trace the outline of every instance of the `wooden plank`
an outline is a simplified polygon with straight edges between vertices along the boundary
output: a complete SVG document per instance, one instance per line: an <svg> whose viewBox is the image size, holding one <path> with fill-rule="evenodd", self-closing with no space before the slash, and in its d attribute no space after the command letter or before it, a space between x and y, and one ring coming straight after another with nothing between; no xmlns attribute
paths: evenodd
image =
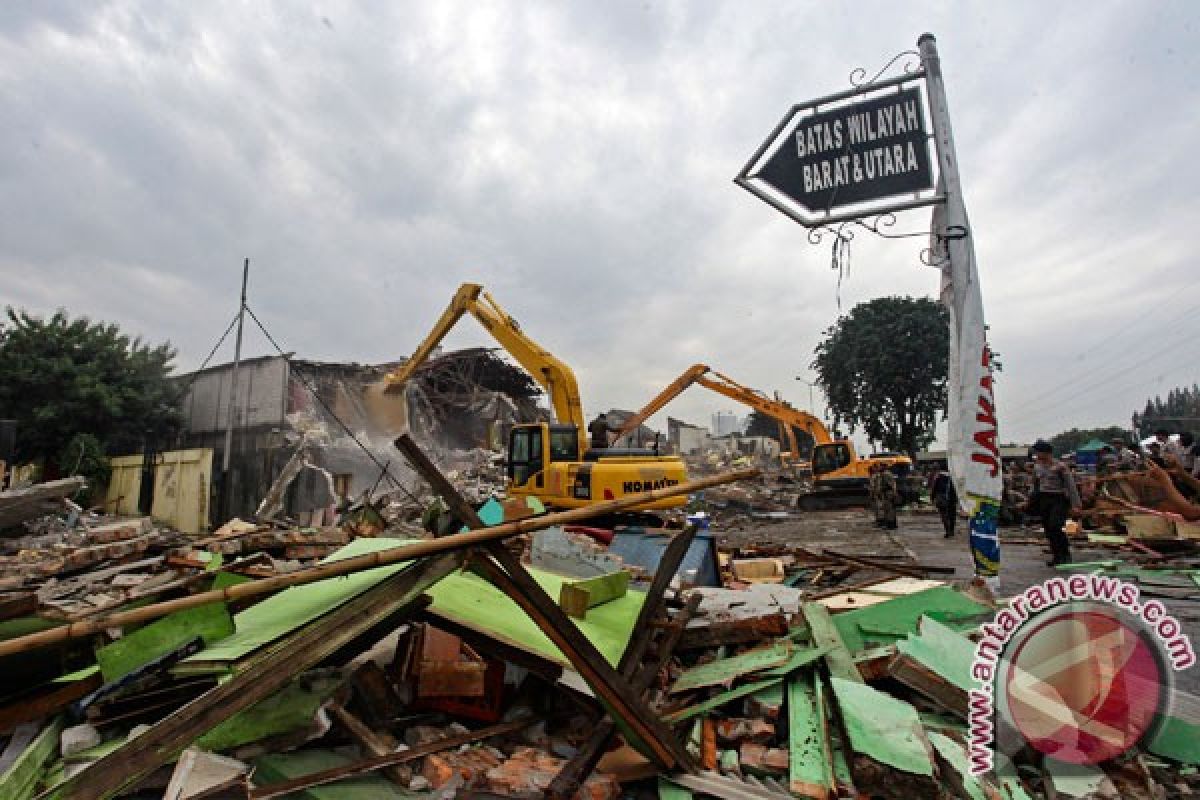
<svg viewBox="0 0 1200 800"><path fill-rule="evenodd" d="M857 789L870 794L883 794L889 797L914 796L936 796L937 787L932 751L916 711L911 705L857 681L845 680L835 676L830 679L848 743L855 755L852 766Z"/></svg>
<svg viewBox="0 0 1200 800"><path fill-rule="evenodd" d="M373 730L340 704L334 703L329 706L329 711L366 755L377 758L395 752L399 744L391 734L385 731L378 732ZM382 771L393 783L406 788L409 776L396 765L382 767Z"/></svg>
<svg viewBox="0 0 1200 800"><path fill-rule="evenodd" d="M827 649L824 657L826 665L831 675L842 679L861 683L863 679L830 616L828 610L818 603L805 603L802 607L802 612L808 624L813 644Z"/></svg>
<svg viewBox="0 0 1200 800"><path fill-rule="evenodd" d="M656 570L644 603L633 628L634 631L647 631L654 620L659 617L665 593L690 548L698 530L696 526L690 525L680 533L674 536L665 548ZM650 639L648 636L633 636L625 650L618 665L618 672L626 676L630 675L631 665L640 664Z"/></svg>
<svg viewBox="0 0 1200 800"><path fill-rule="evenodd" d="M489 558L479 559L478 564L493 583L515 601L567 658L596 694L646 748L646 753L662 770L688 765L690 760L682 745L633 692L628 685L517 560L499 541L485 545ZM395 444L404 454L413 467L448 505L452 513L473 531L485 527L475 511L406 433L396 439Z"/></svg>
<svg viewBox="0 0 1200 800"><path fill-rule="evenodd" d="M578 618L585 618L587 610L625 595L629 585L630 573L624 570L619 570L608 574L566 582L560 587L559 605L568 615Z"/></svg>
<svg viewBox="0 0 1200 800"><path fill-rule="evenodd" d="M20 724L39 720L57 713L73 703L99 689L103 684L103 679L98 670L74 681L55 681L35 688L26 693L16 696L0 709L0 731L7 731Z"/></svg>
<svg viewBox="0 0 1200 800"><path fill-rule="evenodd" d="M789 633L789 625L787 615L783 613L772 613L766 615L742 619L717 621L690 626L685 630L678 646L680 650L704 649L726 645L734 645L760 641L766 638L784 636Z"/></svg>
<svg viewBox="0 0 1200 800"><path fill-rule="evenodd" d="M812 670L796 673L787 683L789 750L789 788L792 793L817 800L826 800L834 789L831 749L825 722L823 698L817 695L818 680Z"/></svg>
<svg viewBox="0 0 1200 800"><path fill-rule="evenodd" d="M185 610L158 620L126 635L112 643L97 649L95 655L105 680L111 682L177 649L198 636L208 645L234 632L234 623L225 605L217 603Z"/></svg>
<svg viewBox="0 0 1200 800"><path fill-rule="evenodd" d="M767 680L750 683L726 692L721 693L696 704L667 714L661 718L665 721L673 725L720 707L739 698L758 692L768 687L782 682L783 678L773 678Z"/></svg>
<svg viewBox="0 0 1200 800"><path fill-rule="evenodd" d="M378 757L368 758L345 765L304 776L282 783L252 788L249 797L253 800L265 800L308 788L337 782L353 776L365 774L391 766L396 766L440 752L523 729L538 721L532 717L523 717L464 734L448 737L405 750Z"/></svg>
<svg viewBox="0 0 1200 800"><path fill-rule="evenodd" d="M0 800L28 800L32 795L49 760L58 754L59 738L64 726L62 716L57 716L49 722L23 751L0 776Z"/></svg>
<svg viewBox="0 0 1200 800"><path fill-rule="evenodd" d="M150 729L57 787L51 796L59 798L107 798L149 774L214 726L280 690L296 675L339 649L389 616L413 604L427 588L460 566L462 558L456 553L418 561L279 643L241 672L164 719Z"/></svg>
<svg viewBox="0 0 1200 800"><path fill-rule="evenodd" d="M896 642L896 653L888 665L888 672L899 681L919 692L965 720L968 710L968 693L975 686L970 674L976 646L966 637L925 616L920 623L920 633Z"/></svg>
<svg viewBox="0 0 1200 800"><path fill-rule="evenodd" d="M671 657L688 622L700 605L701 595L692 595L666 631L659 637L658 654L653 663L642 664L641 660L651 636L635 636L626 647L617 668L622 678L631 678L635 693L641 697ZM598 723L588 739L555 776L545 791L549 800L568 800L575 796L608 749L608 743L618 731L612 720L605 718ZM664 553L638 620L653 620L658 612L646 612L647 605L660 608L667 585L676 571L696 532L696 528L689 528L673 540ZM677 555L673 555L670 548L678 544L680 548ZM635 625L634 631L647 630L641 625ZM667 576L666 581L659 582L659 574Z"/></svg>
<svg viewBox="0 0 1200 800"><path fill-rule="evenodd" d="M690 668L682 672L669 689L672 694L703 687L729 684L739 677L786 664L792 655L793 647L790 642L783 642L759 648L728 658L720 659Z"/></svg>

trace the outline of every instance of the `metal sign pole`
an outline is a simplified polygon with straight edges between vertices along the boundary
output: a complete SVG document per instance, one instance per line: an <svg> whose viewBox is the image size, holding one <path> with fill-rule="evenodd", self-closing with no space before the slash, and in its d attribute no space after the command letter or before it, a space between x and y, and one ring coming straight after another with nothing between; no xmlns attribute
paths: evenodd
<svg viewBox="0 0 1200 800"><path fill-rule="evenodd" d="M1002 479L990 356L985 337L983 308L971 228L965 207L942 73L934 36L926 32L917 42L926 76L929 107L939 167L939 193L945 199L934 211L931 234L934 253L943 254L941 300L950 313L950 343L947 444L951 472L962 508L969 514L970 538L976 573L995 587L1001 563L997 525L1002 492Z"/></svg>

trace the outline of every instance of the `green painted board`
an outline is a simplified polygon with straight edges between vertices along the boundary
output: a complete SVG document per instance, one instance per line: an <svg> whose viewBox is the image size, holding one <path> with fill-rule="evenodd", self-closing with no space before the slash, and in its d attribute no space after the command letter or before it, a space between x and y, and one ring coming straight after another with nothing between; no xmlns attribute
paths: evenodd
<svg viewBox="0 0 1200 800"><path fill-rule="evenodd" d="M26 800L33 795L50 759L57 755L60 735L63 728L63 721L60 715L54 718L33 740L25 750L9 768L0 777L0 800Z"/></svg>
<svg viewBox="0 0 1200 800"><path fill-rule="evenodd" d="M299 750L294 752L266 755L255 760L254 780L256 785L267 786L351 763L350 757L327 750ZM429 797L428 793L424 794L403 789L378 774L365 774L332 783L290 793L284 796L289 800L386 800L390 798L406 798Z"/></svg>
<svg viewBox="0 0 1200 800"><path fill-rule="evenodd" d="M830 674L846 680L863 680L853 660L851 651L843 641L839 629L826 608L818 603L804 603L801 609L810 629L814 644L827 650L824 656Z"/></svg>
<svg viewBox="0 0 1200 800"><path fill-rule="evenodd" d="M970 767L966 751L959 743L943 734L933 732L926 734L940 757L953 769L957 772L967 796L971 800L988 800L989 793L981 781L970 773Z"/></svg>
<svg viewBox="0 0 1200 800"><path fill-rule="evenodd" d="M810 664L827 654L830 649L826 646L820 647L809 647L795 650L787 662L780 666L763 671L754 675L755 679L770 677L785 677L799 669Z"/></svg>
<svg viewBox="0 0 1200 800"><path fill-rule="evenodd" d="M702 702L665 715L661 718L671 724L681 722L703 713L719 708L727 703L745 696L756 693L772 685L782 683L782 678L769 679L771 680L751 683L717 695Z"/></svg>
<svg viewBox="0 0 1200 800"><path fill-rule="evenodd" d="M1046 756L1043 761L1043 772L1052 782L1056 795L1080 798L1097 796L1107 776L1100 768L1090 765L1064 762Z"/></svg>
<svg viewBox="0 0 1200 800"><path fill-rule="evenodd" d="M236 632L176 666L177 673L229 671L242 658L329 612L403 568L405 564L396 564L289 588L235 615ZM565 666L569 662L543 633L507 595L473 573L458 572L446 577L427 592L434 600L429 611ZM589 611L586 620L573 620L582 632L614 666L624 651L645 598L645 593L631 590L624 596ZM411 540L380 538L358 538L325 560L339 560L404 545ZM528 571L551 597L557 597L562 583L571 579L532 568Z"/></svg>
<svg viewBox="0 0 1200 800"><path fill-rule="evenodd" d="M988 607L976 602L960 592L949 587L935 587L855 610L834 615L833 620L847 649L854 654L874 644L890 644L916 631L919 618L925 616L936 619L959 631L974 628L978 620L993 613Z"/></svg>
<svg viewBox="0 0 1200 800"><path fill-rule="evenodd" d="M95 651L95 655L105 681L111 682L181 647L199 635L208 646L234 633L234 623L224 603L212 603L177 612L146 625Z"/></svg>
<svg viewBox="0 0 1200 800"><path fill-rule="evenodd" d="M738 677L787 664L792 656L792 644L784 642L767 647L754 649L733 657L720 659L684 670L668 691L675 693L703 687L729 684Z"/></svg>
<svg viewBox="0 0 1200 800"><path fill-rule="evenodd" d="M916 711L911 705L864 684L832 677L831 682L851 748L856 752L905 772L932 777L934 771L923 729Z"/></svg>
<svg viewBox="0 0 1200 800"><path fill-rule="evenodd" d="M970 676L976 646L968 639L951 628L929 617L923 617L919 624L920 632L898 641L895 646L897 651L905 654L917 661L954 686L968 692L977 686Z"/></svg>
<svg viewBox="0 0 1200 800"><path fill-rule="evenodd" d="M343 683L342 676L335 672L304 673L280 691L222 722L201 736L196 742L199 747L214 752L226 750L311 725L318 709Z"/></svg>
<svg viewBox="0 0 1200 800"><path fill-rule="evenodd" d="M1147 748L1152 754L1188 765L1200 765L1200 725L1172 716L1168 716L1161 720L1161 726L1156 736L1149 744Z"/></svg>
<svg viewBox="0 0 1200 800"><path fill-rule="evenodd" d="M688 790L678 785L663 777L658 777L657 792L659 800L691 800L693 794Z"/></svg>
<svg viewBox="0 0 1200 800"><path fill-rule="evenodd" d="M823 796L834 788L831 747L828 738L823 699L819 681L812 670L802 670L789 679L787 687L789 734L789 786L791 793L803 796Z"/></svg>

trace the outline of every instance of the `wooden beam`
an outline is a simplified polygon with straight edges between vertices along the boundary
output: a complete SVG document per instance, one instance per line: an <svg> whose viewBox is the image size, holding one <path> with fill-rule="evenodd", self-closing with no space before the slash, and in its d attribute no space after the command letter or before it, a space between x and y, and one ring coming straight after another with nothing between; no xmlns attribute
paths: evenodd
<svg viewBox="0 0 1200 800"><path fill-rule="evenodd" d="M326 658L390 615L416 602L425 590L460 566L461 555L445 554L439 557L420 560L279 642L236 675L157 723L149 730L126 743L59 786L48 796L72 800L110 797L154 771L214 726L282 689L297 674Z"/></svg>
<svg viewBox="0 0 1200 800"><path fill-rule="evenodd" d="M546 795L549 800L567 800L576 797L587 776L592 772L605 753L616 729L611 719L605 718L598 723L587 741L559 772L547 789ZM695 612L701 601L700 594L693 594L685 607L664 631L657 646L656 657L652 663L640 664L640 658L636 661L628 661L621 671L623 677L634 675L632 682L634 692L641 697L670 658L688 621ZM632 641L626 651L626 656L635 649ZM645 641L652 638L648 635L634 639ZM653 602L653 597L647 597L647 603ZM663 595L659 592L658 599L660 604ZM659 567L666 562L666 553ZM644 652L645 644L637 650ZM670 575L676 571L672 567Z"/></svg>
<svg viewBox="0 0 1200 800"><path fill-rule="evenodd" d="M664 596L697 534L697 527L689 525L680 533L673 537L664 550L644 602L634 626L633 631L648 631L652 622L660 616ZM640 664L651 636L634 636L623 653L618 665L618 671L625 676L631 675L630 666Z"/></svg>
<svg viewBox="0 0 1200 800"><path fill-rule="evenodd" d="M512 554L500 542L492 542L484 546L489 557L479 560L479 565L489 579L520 606L564 655L609 709L647 749L646 755L663 769L688 768L689 759L682 745L669 730L632 691L628 684L607 661ZM474 510L406 433L394 442L413 467L446 503L453 514L471 529L484 528L483 522Z"/></svg>
<svg viewBox="0 0 1200 800"><path fill-rule="evenodd" d="M282 575L179 598L128 611L113 613L0 642L0 656L23 652L47 645L151 620L182 610L214 602L228 602L275 592L285 588L442 553L451 552L516 535L574 522L636 506L650 501L687 494L705 488L757 476L758 470L749 469L726 473L585 507L538 516L365 554Z"/></svg>
<svg viewBox="0 0 1200 800"><path fill-rule="evenodd" d="M559 605L568 615L580 619L585 618L588 609L624 596L628 589L630 573L623 569L606 574L563 582L560 588Z"/></svg>

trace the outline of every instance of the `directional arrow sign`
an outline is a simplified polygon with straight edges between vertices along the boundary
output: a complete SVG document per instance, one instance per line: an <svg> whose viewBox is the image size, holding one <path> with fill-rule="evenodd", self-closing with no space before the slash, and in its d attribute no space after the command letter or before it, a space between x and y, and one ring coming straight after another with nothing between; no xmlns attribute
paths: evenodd
<svg viewBox="0 0 1200 800"><path fill-rule="evenodd" d="M806 107L796 107L758 163L757 170L746 176L747 181L762 182L788 199L817 222L819 215L832 213L841 208L894 196L932 189L934 185L924 107L918 86L865 99L827 111L805 114Z"/></svg>

